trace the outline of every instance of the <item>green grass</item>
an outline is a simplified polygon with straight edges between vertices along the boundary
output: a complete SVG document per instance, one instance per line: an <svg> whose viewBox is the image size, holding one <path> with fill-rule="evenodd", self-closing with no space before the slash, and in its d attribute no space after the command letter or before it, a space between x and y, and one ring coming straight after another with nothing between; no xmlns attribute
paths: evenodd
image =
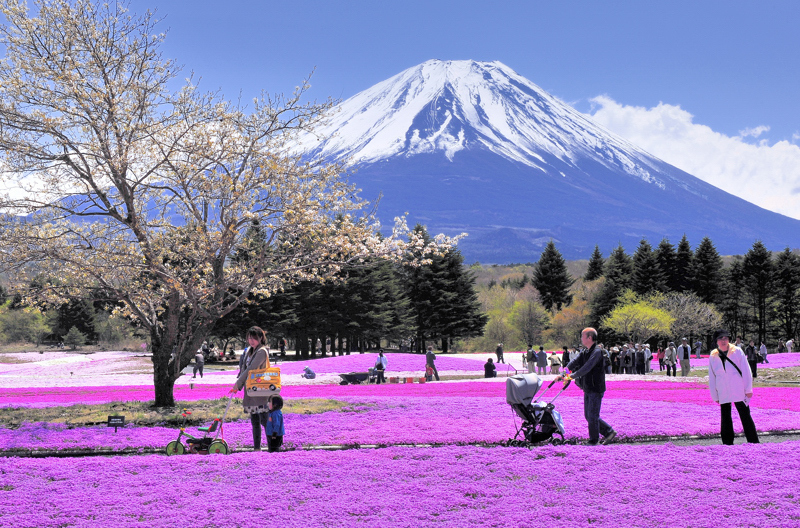
<svg viewBox="0 0 800 528"><path fill-rule="evenodd" d="M88 405L74 405L67 407L23 408L0 408L0 426L16 427L25 422L40 422L63 423L73 425L90 425L106 423L109 415L124 415L127 423L134 423L138 425L181 425L183 421L182 412L184 407L192 413L187 425L202 425L222 415L229 399L203 400L189 402L178 402L178 407L152 408L152 402L131 402ZM336 400L322 399L293 399L286 402L282 412L292 414L317 414L330 411L337 411L350 404ZM249 415L243 412L241 402L237 400L231 404L226 421L248 419Z"/></svg>

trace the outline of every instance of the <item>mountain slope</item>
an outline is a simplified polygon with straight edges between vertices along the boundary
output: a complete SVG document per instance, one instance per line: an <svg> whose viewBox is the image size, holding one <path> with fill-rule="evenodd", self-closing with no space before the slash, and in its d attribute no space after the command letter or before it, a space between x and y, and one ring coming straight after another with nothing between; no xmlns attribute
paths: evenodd
<svg viewBox="0 0 800 528"><path fill-rule="evenodd" d="M301 139L298 148L309 155L350 162L356 171L352 178L368 199L383 195L378 213L387 225L394 216L408 210L410 221L426 224L431 232L470 232L460 246L468 261L496 262L535 261L544 244L552 237L567 258L586 258L597 242L606 253L620 242L631 252L643 236L656 245L664 235L676 242L685 232L694 245L704 236L710 236L722 253L742 253L758 238L774 250L793 244L800 232L800 222L762 209L718 189L662 161L609 132L499 62L451 61L432 60L407 70L342 102L326 127Z"/></svg>

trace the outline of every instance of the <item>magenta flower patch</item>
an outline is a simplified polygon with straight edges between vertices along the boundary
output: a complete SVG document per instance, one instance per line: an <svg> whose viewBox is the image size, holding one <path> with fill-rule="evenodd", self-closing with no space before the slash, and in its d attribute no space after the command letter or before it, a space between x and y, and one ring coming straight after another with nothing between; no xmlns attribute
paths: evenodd
<svg viewBox="0 0 800 528"><path fill-rule="evenodd" d="M790 478L800 473L799 442L775 444L693 447L660 446L558 447L527 449L452 446L437 448L395 448L329 452L247 453L209 457L197 456L167 457L158 455L108 458L58 459L0 459L0 522L3 526L53 528L67 526L95 526L169 528L180 526L250 527L265 523L286 528L326 526L384 526L416 528L425 526L594 527L602 528L667 526L678 528L758 527L794 528L800 524L800 494Z"/></svg>

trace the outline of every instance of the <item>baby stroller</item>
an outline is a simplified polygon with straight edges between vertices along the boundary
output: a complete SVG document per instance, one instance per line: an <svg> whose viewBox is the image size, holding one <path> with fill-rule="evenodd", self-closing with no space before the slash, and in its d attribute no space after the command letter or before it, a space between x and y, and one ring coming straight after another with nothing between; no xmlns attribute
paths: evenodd
<svg viewBox="0 0 800 528"><path fill-rule="evenodd" d="M553 403L558 397L569 385L571 380L566 382L560 392L548 404L539 401L556 382L552 382L535 402L533 398L542 385L542 380L535 374L526 374L509 377L506 382L506 398L507 402L518 416L523 420L516 433L515 437L507 441L506 446L523 446L528 447L533 444L537 444L549 441L554 445L560 445L564 443L565 428L560 413L556 411Z"/></svg>

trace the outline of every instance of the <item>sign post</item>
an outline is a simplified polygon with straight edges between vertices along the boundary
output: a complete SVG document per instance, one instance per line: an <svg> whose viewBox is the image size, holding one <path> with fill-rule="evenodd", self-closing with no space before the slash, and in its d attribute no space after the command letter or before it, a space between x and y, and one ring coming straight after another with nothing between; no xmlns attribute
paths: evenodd
<svg viewBox="0 0 800 528"><path fill-rule="evenodd" d="M118 427L124 427L125 423L125 417L121 415L108 415L107 427L114 427L116 433Z"/></svg>

